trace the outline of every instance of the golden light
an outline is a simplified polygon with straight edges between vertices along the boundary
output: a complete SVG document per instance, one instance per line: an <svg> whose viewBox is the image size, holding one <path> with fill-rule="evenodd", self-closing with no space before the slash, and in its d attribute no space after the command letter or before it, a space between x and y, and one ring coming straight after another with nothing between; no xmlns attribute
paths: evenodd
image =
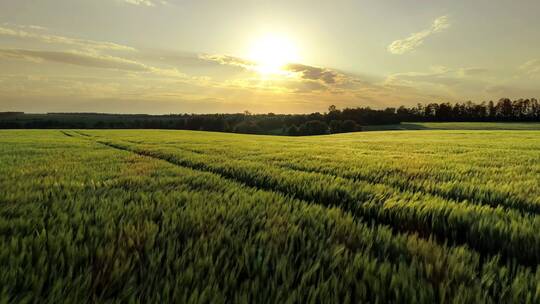
<svg viewBox="0 0 540 304"><path fill-rule="evenodd" d="M289 63L299 62L298 50L295 45L288 39L284 37L273 35L268 35L258 39L253 43L249 52L249 59L255 62L256 64L255 70L264 75L273 74L284 74L287 72L282 69Z"/></svg>

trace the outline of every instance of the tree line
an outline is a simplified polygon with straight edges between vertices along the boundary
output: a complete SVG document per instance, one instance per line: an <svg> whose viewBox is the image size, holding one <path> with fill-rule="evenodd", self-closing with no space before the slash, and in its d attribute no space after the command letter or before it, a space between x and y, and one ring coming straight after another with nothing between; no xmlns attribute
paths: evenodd
<svg viewBox="0 0 540 304"><path fill-rule="evenodd" d="M451 104L449 103L440 103L418 104L417 106L408 108L403 106L399 107L396 111L396 115L398 116L400 121L424 121L447 122L536 122L540 121L540 104L537 99L523 99L511 100L507 98L503 98L496 102L491 101L479 103L468 102Z"/></svg>
<svg viewBox="0 0 540 304"><path fill-rule="evenodd" d="M365 107L339 109L332 104L325 113L297 114L253 114L249 112L230 114L181 114L159 115L84 113L63 113L29 114L21 112L0 112L0 129L62 129L66 128L87 129L172 129L229 132L251 134L264 134L297 136L341 133L361 131L363 126L372 125L398 124L404 122L540 122L540 104L537 99L524 99L512 100L504 98L496 102L491 101L479 103L468 102L451 104L447 103L436 103L420 104L410 107L402 106L398 108L373 109Z"/></svg>

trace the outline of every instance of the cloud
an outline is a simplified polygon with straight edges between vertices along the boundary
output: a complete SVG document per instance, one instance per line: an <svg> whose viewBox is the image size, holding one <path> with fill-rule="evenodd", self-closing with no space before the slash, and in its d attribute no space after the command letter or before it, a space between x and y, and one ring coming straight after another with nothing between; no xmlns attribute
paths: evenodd
<svg viewBox="0 0 540 304"><path fill-rule="evenodd" d="M325 68L321 68L307 65L299 64L290 64L285 67L286 70L291 72L300 73L303 79L312 80L316 80L324 82L326 84L334 84L338 82L342 76L342 75L334 71Z"/></svg>
<svg viewBox="0 0 540 304"><path fill-rule="evenodd" d="M458 75L462 77L471 77L485 74L489 72L489 70L484 68L474 67L467 67L465 68L460 68L458 71Z"/></svg>
<svg viewBox="0 0 540 304"><path fill-rule="evenodd" d="M456 85L464 80L458 78L455 70L442 66L433 66L429 72L412 72L398 73L392 74L387 77L385 81L386 84L397 85L403 85L412 86L419 83L424 83L429 84L449 86Z"/></svg>
<svg viewBox="0 0 540 304"><path fill-rule="evenodd" d="M404 39L394 41L389 45L387 49L390 53L395 54L404 54L414 50L423 44L425 39L434 34L441 32L446 29L450 27L449 20L447 16L441 16L434 21L431 28L412 34L408 37Z"/></svg>
<svg viewBox="0 0 540 304"><path fill-rule="evenodd" d="M519 69L529 75L540 74L540 59L532 59L534 60L530 60L519 67Z"/></svg>
<svg viewBox="0 0 540 304"><path fill-rule="evenodd" d="M449 76L445 73L431 73L411 72L406 73L401 73L393 74L387 77L386 83L391 84L407 85L412 86L421 83L439 85L447 86L451 86L461 83L460 79L453 77Z"/></svg>
<svg viewBox="0 0 540 304"><path fill-rule="evenodd" d="M347 78L345 75L330 69L295 63L290 63L283 67L283 71L293 76L298 75L299 79L311 82L311 83L304 87L316 87L320 90L321 86L312 82L321 82L323 85L332 85L340 83ZM210 61L216 62L222 65L234 66L242 68L246 70L256 70L257 66L255 62L242 58L224 55L212 55L204 54L199 56L199 58Z"/></svg>
<svg viewBox="0 0 540 304"><path fill-rule="evenodd" d="M16 38L36 40L42 42L50 44L61 44L79 47L86 49L99 50L111 50L132 51L136 50L131 47L114 43L81 39L67 37L33 32L14 28L4 27L0 27L0 36L14 37ZM34 26L18 26L16 27L30 28L37 30ZM38 30L43 31L43 28Z"/></svg>
<svg viewBox="0 0 540 304"><path fill-rule="evenodd" d="M16 49L0 49L0 58L17 59L25 60L35 62L42 62L44 61L55 62L88 67L114 69L141 72L147 71L152 71L152 68L140 63L123 58L106 55L101 55L89 53L71 52L45 51L40 51Z"/></svg>
<svg viewBox="0 0 540 304"><path fill-rule="evenodd" d="M331 103L344 106L381 104L388 101L405 100L420 100L407 88L398 91L366 81L364 76L349 74L329 68L296 63L283 66L283 73L262 76L258 71L257 63L247 59L232 56L151 50L136 50L119 44L66 37L50 34L48 30L30 26L3 24L0 28L0 40L22 39L32 43L33 47L0 48L0 99L34 100L46 97L62 103L57 110L68 107L70 103L85 100L93 101L100 98L145 100L147 112L164 111L165 106L156 106L154 102L175 103L183 107L183 101L192 100L195 105L206 98L223 100L225 106L241 100L241 108L276 111L286 106L289 111L306 111L323 110ZM210 104L205 107L203 112L216 111ZM82 67L77 69L66 69L63 65ZM17 76L3 81L3 76ZM179 72L176 68L180 69L188 75ZM23 61L14 64L13 60Z"/></svg>
<svg viewBox="0 0 540 304"><path fill-rule="evenodd" d="M138 6L146 6L151 7L155 6L159 4L167 4L167 1L163 0L121 0L125 3L126 3Z"/></svg>
<svg viewBox="0 0 540 304"><path fill-rule="evenodd" d="M135 61L119 57L92 53L85 53L73 51L66 52L50 51L42 51L15 49L0 49L0 59L15 59L28 61L37 63L44 62L53 62L66 64L86 67L119 70L133 72L145 72L168 78L184 78L187 76L175 69L164 69L151 66Z"/></svg>
<svg viewBox="0 0 540 304"><path fill-rule="evenodd" d="M255 67L257 65L252 61L248 60L237 57L225 55L200 54L199 57L201 59L218 63L222 65L227 65L239 67L246 69L251 69Z"/></svg>
<svg viewBox="0 0 540 304"><path fill-rule="evenodd" d="M12 27L16 27L22 29L40 31L45 31L49 29L47 28L42 26L36 25L23 25L6 22L2 24L5 26Z"/></svg>

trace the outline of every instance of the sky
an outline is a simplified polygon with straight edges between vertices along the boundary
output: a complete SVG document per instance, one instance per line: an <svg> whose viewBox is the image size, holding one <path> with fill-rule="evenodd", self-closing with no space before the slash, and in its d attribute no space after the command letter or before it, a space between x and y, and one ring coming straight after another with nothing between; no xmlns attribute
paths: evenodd
<svg viewBox="0 0 540 304"><path fill-rule="evenodd" d="M479 102L507 98L540 98L540 0L510 0L380 0L376 1L352 0L317 1L297 0L252 1L242 0L0 0L0 111L143 113L155 114L178 113L228 113L248 111L255 113L296 113L325 112L328 106L381 108L432 102Z"/></svg>

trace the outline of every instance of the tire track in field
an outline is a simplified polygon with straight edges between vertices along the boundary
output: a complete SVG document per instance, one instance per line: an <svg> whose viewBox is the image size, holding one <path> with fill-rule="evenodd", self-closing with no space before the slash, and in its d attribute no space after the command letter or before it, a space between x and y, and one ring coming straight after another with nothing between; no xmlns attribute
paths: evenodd
<svg viewBox="0 0 540 304"><path fill-rule="evenodd" d="M473 195L462 194L458 193L449 193L437 189L429 190L420 185L387 181L380 178L371 178L367 176L358 174L353 176L345 174L336 174L323 169L311 168L307 168L294 163L290 163L286 164L273 164L282 168L287 169L304 172L326 174L324 175L340 177L354 182L357 181L364 181L374 185L379 184L385 185L402 192L407 191L419 192L419 193L431 195L450 201L461 202L467 201L468 203L488 206L493 208L502 207L508 210L515 210L521 212L522 215L531 214L540 215L540 205L526 201L522 199L503 194L502 195L506 197L504 200L493 200L480 198ZM516 203L511 203L513 201Z"/></svg>
<svg viewBox="0 0 540 304"><path fill-rule="evenodd" d="M417 258L427 264L435 264L435 261L431 258L405 247L406 251L395 254L384 255L385 259L394 264L402 262L404 257L406 262L409 257ZM183 170L183 169L192 170L197 173L200 170L194 170L192 168L181 166L175 163L172 163L161 158L160 157L148 156L129 149L114 147L98 141L90 140L86 140L89 142L100 144L107 148L112 148L116 150L121 150L136 156L142 157L148 161L160 161ZM443 243L441 243L434 239L427 240L419 238L420 241L432 243L433 249L442 250L449 250L458 252L463 249L470 252L475 255L481 256L478 252L470 248L462 247L453 247ZM230 179L223 177L219 174L203 171L199 173L213 175L219 177L232 184L240 185L243 188L248 189L252 189L256 191L267 191L253 187L249 187L244 184L234 179ZM383 227L391 229L394 236L403 236L409 239L412 238L416 238L416 234L411 235L397 231L388 225L378 224L371 222L372 227ZM446 276L446 273L450 273L454 272L454 266L449 264L447 267L442 266L444 270L441 272L437 272L437 274L433 280L433 284L439 284L437 277ZM474 269L475 273L480 273L484 264L482 260L477 263L477 267L469 267L469 269ZM352 248L346 247L352 252L362 252L353 246ZM371 251L365 251L367 252L366 256L377 258L375 254L371 255ZM308 205L310 202L300 200L296 200L296 202L300 202ZM288 203L296 203L293 200ZM370 225L367 223L363 222L362 224ZM323 207L326 213L327 208ZM435 288L438 291L440 287ZM462 267L462 264L457 265ZM354 221L358 220L356 217ZM76 138L79 136L73 136ZM98 136L94 136L94 139ZM369 249L375 251L375 249ZM313 203L318 205L318 203Z"/></svg>
<svg viewBox="0 0 540 304"><path fill-rule="evenodd" d="M287 187L279 184L274 185L262 183L248 176L237 176L229 172L209 167L203 163L197 164L171 155L134 148L115 142L97 140L96 142L112 148L168 162L174 165L201 171L214 173L223 178L256 189L271 191L303 201L328 207L337 207L351 213L360 220L366 221L373 220L377 223L390 226L394 232L415 233L424 238L434 237L439 244L466 245L485 256L491 256L499 254L507 261L515 260L521 265L537 265L540 259L534 250L537 246L530 247L522 252L508 252L504 249L519 247L515 246L504 247L504 245L515 240L509 235L503 235L503 237L486 240L468 238L472 228L466 225L451 228L450 231L439 231L429 228L430 223L421 221L420 218L411 217L410 223L402 223L396 216L395 210L409 212L414 210L416 206L399 207L399 204L389 209L376 205L383 205L385 201L379 202L354 200L350 202L324 201L317 200L304 193L292 190L293 192L278 188ZM380 213L382 207L384 212L390 213ZM350 206L346 203L355 203Z"/></svg>
<svg viewBox="0 0 540 304"><path fill-rule="evenodd" d="M268 165L277 166L284 169L310 173L318 173L334 177L338 177L355 182L367 182L373 185L384 185L401 192L415 192L435 196L449 201L453 201L457 203L464 202L479 205L489 206L493 208L501 207L507 210L514 210L518 211L523 215L531 214L540 215L540 204L535 203L503 192L498 192L495 194L503 198L493 199L486 197L454 191L446 191L442 189L428 189L420 184L414 184L397 180L390 180L386 178L371 176L355 172L352 174L345 174L328 170L324 168L317 168L309 167L297 162L293 162L285 163L281 161L264 160ZM423 179L420 181L425 181L428 179ZM407 180L406 176L402 179Z"/></svg>
<svg viewBox="0 0 540 304"><path fill-rule="evenodd" d="M500 207L509 210L515 210L519 212L523 215L531 214L536 215L540 215L540 204L535 204L519 198L512 197L504 193L500 194L506 198L502 200L492 200L488 198L482 198L472 195L456 193L447 193L446 191L435 189L429 190L420 185L387 181L381 178L371 177L364 175L357 175L353 176L346 174L342 174L331 172L327 170L315 168L308 168L296 163L281 163L278 161L269 161L263 160L266 164L292 171L298 172L315 173L325 175L331 177L339 177L354 182L366 182L372 185L383 185L398 191L403 192L409 191L434 196L451 202L460 203L465 202L478 205L488 206L492 208ZM178 146L171 146L177 149L196 154L209 155L209 154L196 150L189 149ZM235 160L227 156L219 155L224 161ZM252 163L261 163L249 160L241 160ZM126 141L136 144L143 144L139 142Z"/></svg>
<svg viewBox="0 0 540 304"><path fill-rule="evenodd" d="M466 202L472 204L488 206L494 208L501 207L507 210L515 210L519 212L523 215L531 214L536 215L540 214L540 205L539 205L503 194L507 199L503 200L505 201L484 199L465 194L453 193L448 193L436 189L428 190L420 185L416 185L405 183L398 183L389 181L379 178L370 178L369 176L361 175L352 176L345 174L334 173L327 170L315 168L307 168L297 164L291 163L284 164L279 162L265 161L265 163L277 167L296 172L314 173L324 175L330 177L337 177L354 182L366 182L374 186L379 185L386 186L400 192L411 192L435 196L453 203L462 203ZM192 153L203 155L208 155L207 153L178 146L173 146L174 148ZM77 131L73 131L76 133L86 137L91 137L93 136ZM134 144L144 144L141 142L127 140L125 141ZM220 155L225 161L234 159ZM252 163L259 163L251 160L243 160L241 161ZM516 203L510 203L513 199Z"/></svg>
<svg viewBox="0 0 540 304"><path fill-rule="evenodd" d="M332 177L339 177L354 182L366 182L375 185L383 185L401 192L412 192L435 196L451 202L461 203L465 202L482 206L488 206L492 208L503 208L506 210L520 211L521 215L540 215L540 204L502 192L494 193L501 198L482 197L481 195L468 194L460 191L455 191L440 189L428 189L424 186L396 180L393 181L378 177L372 177L362 174L342 174L319 168L312 168L303 166L298 163L282 163L279 161L275 161L263 159L262 161L269 165L297 172L316 173ZM203 151L191 149L175 145L167 145L172 148L202 155L212 155ZM135 144L144 144L144 142L125 140L127 142ZM218 155L226 161L235 159L222 155ZM260 164L260 162L242 159L241 161Z"/></svg>
<svg viewBox="0 0 540 304"><path fill-rule="evenodd" d="M285 198L290 198L289 203L300 203L308 205L314 205L322 207L327 213L330 207L336 208L338 206L329 206L312 200L308 201L299 198L294 195L270 188L267 189L258 187L251 186L246 183L234 178L228 178L218 173L207 170L199 170L189 166L184 166L166 159L147 154L142 151L136 151L114 143L107 142L97 139L98 136L92 136L88 135L84 138L74 135L64 134L69 137L77 138L102 145L109 148L122 151L145 158L166 163L174 167L189 170L203 174L207 174L212 175L227 182L235 185L247 191L251 190L257 192L273 193L281 195ZM435 248L442 250L466 250L475 255L482 256L479 252L472 248L462 247L458 244L450 244L431 237L431 235L422 235L417 231L413 230L407 231L408 230L400 231L389 225L382 223L368 222L349 213L353 218L354 221L360 224L372 227L371 229L380 228L385 229L389 229L395 237L402 236L408 238L418 238L419 241L432 243ZM422 256L408 250L401 252L402 257L411 258L425 258ZM395 255L389 255L385 257L395 262L402 258ZM353 252L358 252L357 247L346 247ZM476 264L481 268L483 262ZM346 215L348 210L343 210ZM476 271L480 271L479 267Z"/></svg>

